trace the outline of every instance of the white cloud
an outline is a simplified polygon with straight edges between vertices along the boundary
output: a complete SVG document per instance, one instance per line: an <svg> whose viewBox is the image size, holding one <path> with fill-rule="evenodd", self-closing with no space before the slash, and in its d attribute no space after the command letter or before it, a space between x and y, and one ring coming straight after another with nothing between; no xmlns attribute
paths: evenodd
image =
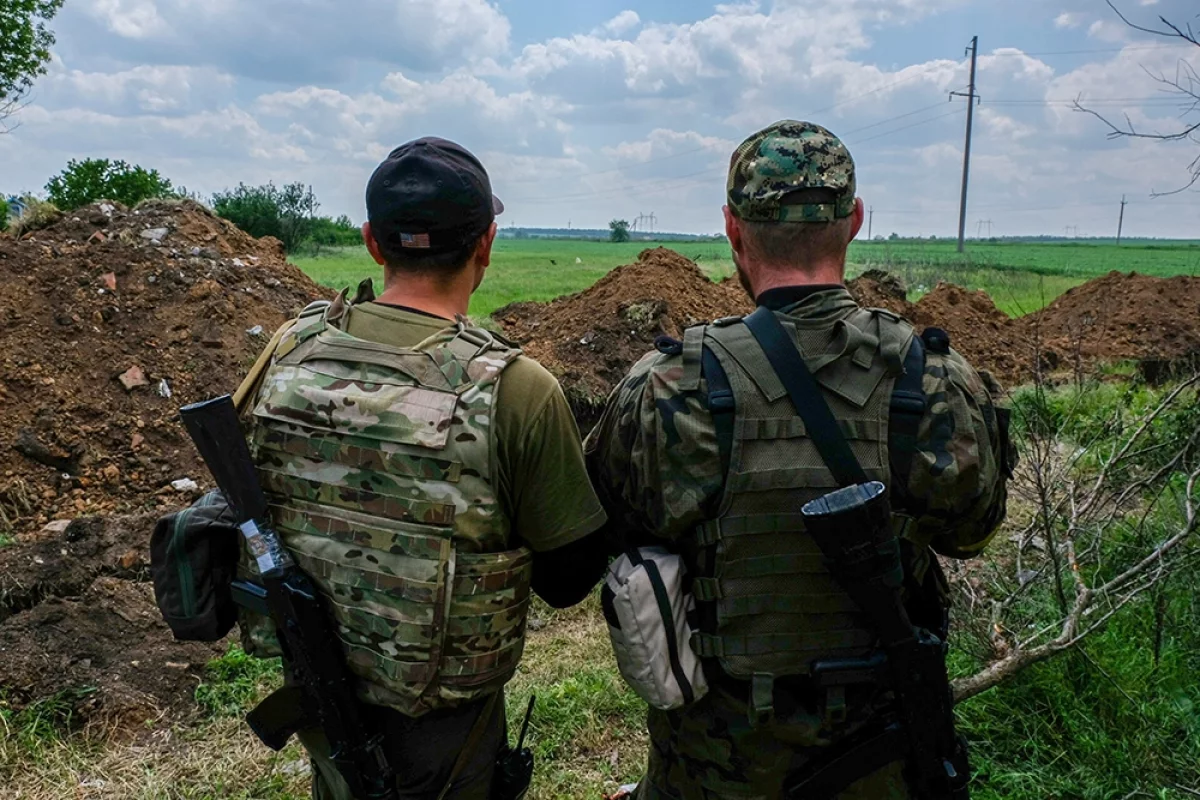
<svg viewBox="0 0 1200 800"><path fill-rule="evenodd" d="M72 0L55 20L60 42L17 132L0 138L4 190L37 188L72 156L117 157L156 167L177 182L205 193L241 182L302 180L314 184L326 212L362 216L362 185L376 163L400 142L430 133L458 140L482 157L510 211L503 223L602 225L614 216L656 211L661 229L716 231L729 152L746 134L780 118L809 117L846 136L859 164L861 190L877 209L876 229L943 234L956 227L965 101L947 96L966 87L968 65L958 48L945 46L940 12L965 9L982 30L1001 25L1005 11L969 0L849 0L817 6L807 0L778 0L706 6L679 3L680 22L661 23L645 11L623 10L592 31L571 31L512 49L527 4L500 5L497 0L355 0L352 19L346 4L321 0ZM1044 60L1003 45L981 56L972 202L1002 230L1078 222L1027 210L1054 204L1085 204L1113 192L1143 197L1150 187L1169 188L1182 169L1174 149L1105 140L1103 126L1093 118L1069 111L1064 100L1151 97L1157 88L1140 66L1170 72L1182 53L1200 67L1200 49L1130 49L1112 56ZM1071 0L1043 15L1037 37L988 35L988 45L1028 44L1035 50L1075 50L1093 15ZM1176 108L1135 101L1098 106L1151 129L1175 124ZM1129 32L1115 18L1105 17L1089 36L1124 43ZM1184 0L1161 4L1169 17ZM922 63L902 54L929 53ZM1064 73L1057 65L1084 64Z"/></svg>
<svg viewBox="0 0 1200 800"><path fill-rule="evenodd" d="M469 63L507 53L512 29L508 19L490 0L356 0L353 4L315 0L205 0L81 0L78 8L69 2L55 25L61 26L60 37L76 32L96 38L110 56L132 64L173 64L209 66L240 76L288 82L299 77L324 80L351 75L358 64L372 62L426 70L439 69L448 62ZM101 22L113 38L98 37L92 20Z"/></svg>
<svg viewBox="0 0 1200 800"><path fill-rule="evenodd" d="M1071 29L1079 27L1082 23L1082 14L1073 12L1064 12L1054 19L1055 27L1059 29Z"/></svg>
<svg viewBox="0 0 1200 800"><path fill-rule="evenodd" d="M641 19L637 12L632 10L624 10L608 21L595 33L601 32L616 36L620 36L638 27L641 23Z"/></svg>
<svg viewBox="0 0 1200 800"><path fill-rule="evenodd" d="M158 13L154 0L93 0L89 5L85 5L85 10L106 25L108 29L119 36L130 39L144 39L169 32L169 26Z"/></svg>

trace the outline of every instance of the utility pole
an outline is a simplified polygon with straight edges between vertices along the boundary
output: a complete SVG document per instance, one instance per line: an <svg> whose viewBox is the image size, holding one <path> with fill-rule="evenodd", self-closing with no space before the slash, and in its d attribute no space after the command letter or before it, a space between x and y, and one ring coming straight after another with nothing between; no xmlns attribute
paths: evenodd
<svg viewBox="0 0 1200 800"><path fill-rule="evenodd" d="M873 207L871 207L869 211L868 234L868 241L873 241Z"/></svg>
<svg viewBox="0 0 1200 800"><path fill-rule="evenodd" d="M1126 196L1123 195L1120 207L1120 214L1117 238L1117 245L1121 244L1123 229L1123 221L1126 204L1127 206Z"/></svg>
<svg viewBox="0 0 1200 800"><path fill-rule="evenodd" d="M965 250L965 233L968 193L970 160L972 139L973 121L973 110L978 97L976 93L976 75L978 47L978 35L972 38L971 46L967 49L971 57L969 92L965 94L958 92L952 92L951 96L966 96L968 103L962 184L958 245L958 252L962 254Z"/></svg>

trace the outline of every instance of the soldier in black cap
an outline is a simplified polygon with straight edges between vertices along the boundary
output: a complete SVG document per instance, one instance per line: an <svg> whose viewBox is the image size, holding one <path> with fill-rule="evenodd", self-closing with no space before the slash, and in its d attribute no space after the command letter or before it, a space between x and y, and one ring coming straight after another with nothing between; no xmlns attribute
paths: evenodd
<svg viewBox="0 0 1200 800"><path fill-rule="evenodd" d="M495 763L506 741L503 691L522 653L531 590L557 608L582 601L602 574L606 561L604 538L596 533L606 519L587 477L577 426L555 378L515 346L466 320L469 298L485 277L496 233L495 216L503 210L481 163L463 147L443 139L423 138L394 149L366 186L365 246L384 269L384 289L377 299L360 288L359 303L340 298L324 309L309 309L278 337L273 356L261 360L238 395L251 398L258 468L285 544L323 592L336 618L343 648L371 723L382 734L401 798L482 800L493 796ZM313 794L321 800L353 800L320 729L300 732L313 761ZM258 655L272 655L269 631L243 620L245 646Z"/></svg>

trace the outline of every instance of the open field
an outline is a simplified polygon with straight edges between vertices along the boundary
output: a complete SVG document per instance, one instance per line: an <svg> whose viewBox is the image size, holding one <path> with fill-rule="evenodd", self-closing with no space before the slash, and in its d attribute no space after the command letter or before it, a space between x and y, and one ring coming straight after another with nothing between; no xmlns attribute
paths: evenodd
<svg viewBox="0 0 1200 800"><path fill-rule="evenodd" d="M1134 271L1159 277L1200 274L1200 245L1186 242L1125 243L1119 247L1112 243L970 243L966 255L957 254L954 242L901 240L894 242L855 242L850 251L850 278L873 267L901 274L910 288L910 299L916 300L942 280L989 293L999 308L1014 317L1042 308L1071 287L1112 271ZM654 244L642 242L618 244L594 241L498 239L492 265L485 283L472 299L471 314L480 318L513 301L545 301L587 288L614 267L632 262L638 252ZM291 260L322 285L337 289L354 285L369 275L380 285L380 271L363 248L345 248L314 257L296 257ZM696 261L711 278L721 279L734 271L728 250L723 244L711 242L684 243L666 241L662 244Z"/></svg>
<svg viewBox="0 0 1200 800"><path fill-rule="evenodd" d="M7 407L0 447L8 461L0 491L0 796L32 800L300 800L308 795L307 761L295 743L277 755L258 744L239 716L280 679L280 664L247 658L235 645L174 642L153 602L147 537L154 519L200 494L171 487L180 476L210 483L178 425L178 406L233 388L286 313L326 294L268 242L257 242L188 202L150 205L104 218L112 237L96 242L91 212L38 231L36 241L0 240L0 312L22 322L0 330L14 358L0 364L0 395L23 398ZM1009 320L986 296L932 283L943 278L990 291L1009 314L1040 306L1065 289L1117 266L1163 275L1195 271L1191 246L1000 245L973 250L969 261L957 261L951 244L901 242L855 246L853 272L886 265L910 282L910 303L888 292L888 281L860 280L852 289L920 323L943 325L970 359L1008 377L1023 463L1011 488L1008 518L982 558L948 565L954 597L953 675L973 678L1056 633L1072 597L1092 596L1090 621L1114 614L1079 646L1030 666L959 705L960 727L972 745L976 800L1187 798L1200 794L1200 608L1196 576L1200 553L1193 530L1171 557L1147 555L1197 514L1183 502L1194 490L1178 466L1200 467L1200 411L1194 386L1157 385L1140 370L1146 361L1187 370L1200 349L1200 279L1103 277L1029 319ZM505 240L473 312L480 316L513 300L544 300L600 282L585 294L543 306L526 305L495 320L585 398L600 398L657 336L737 311L747 302L734 287L714 285L688 260L661 250L602 280L616 265L632 262L645 244ZM531 800L592 800L641 774L646 751L642 705L618 677L595 592L584 604L562 612L534 602L525 658L510 686L508 713L514 727L530 694L539 698L529 740L538 760ZM358 248L298 262L328 286L347 286L380 271ZM728 254L719 244L674 244L711 278L730 273ZM1115 492L1083 504L1104 457L1121 449L1129 458L1101 482ZM1087 594L1117 574L1144 562L1147 571L1123 593ZM1061 562L1063 536L1084 537L1074 569ZM1046 383L1029 386L1031 363L1053 371ZM164 248L138 235L147 225L164 229ZM1138 422L1173 396L1178 402L1145 427ZM1064 517L1078 507L1093 508L1098 517ZM1145 440L1126 440L1133 430L1149 430Z"/></svg>

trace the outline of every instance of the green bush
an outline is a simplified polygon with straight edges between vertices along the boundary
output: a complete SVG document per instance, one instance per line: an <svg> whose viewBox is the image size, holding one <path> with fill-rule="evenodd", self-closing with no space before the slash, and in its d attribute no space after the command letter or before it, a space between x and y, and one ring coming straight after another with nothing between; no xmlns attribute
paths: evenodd
<svg viewBox="0 0 1200 800"><path fill-rule="evenodd" d="M155 170L129 164L123 160L111 161L107 159L86 159L82 161L71 160L62 173L50 179L46 185L49 201L63 211L69 211L100 200L112 200L131 207L147 199L177 196L170 182Z"/></svg>
<svg viewBox="0 0 1200 800"><path fill-rule="evenodd" d="M279 239L289 253L295 251L298 246L312 235L316 223L315 212L319 206L311 187L297 182L278 187L271 182L260 186L248 186L241 183L234 189L213 194L212 207L217 215L234 223L238 228L255 237L273 236Z"/></svg>
<svg viewBox="0 0 1200 800"><path fill-rule="evenodd" d="M317 217L313 219L308 241L319 247L350 247L362 244L362 238L361 229L352 222L348 216L343 215L334 220L328 217Z"/></svg>
<svg viewBox="0 0 1200 800"><path fill-rule="evenodd" d="M8 224L8 219L10 212L10 207L6 199L0 196L0 231L3 231L7 230Z"/></svg>

